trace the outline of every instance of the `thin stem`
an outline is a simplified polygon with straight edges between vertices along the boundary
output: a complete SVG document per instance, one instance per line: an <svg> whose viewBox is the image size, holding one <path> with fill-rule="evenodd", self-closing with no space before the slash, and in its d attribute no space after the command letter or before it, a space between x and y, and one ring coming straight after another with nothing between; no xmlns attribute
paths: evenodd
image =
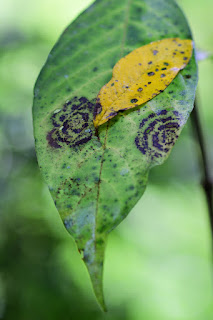
<svg viewBox="0 0 213 320"><path fill-rule="evenodd" d="M198 101L197 96L194 104L194 108L191 115L192 123L193 128L199 144L201 154L200 161L203 173L203 177L201 183L205 193L208 206L209 217L211 229L212 239L213 237L213 196L212 198L213 192L213 186L210 169L209 167L208 160L206 145L206 143L204 137L201 123L199 115Z"/></svg>

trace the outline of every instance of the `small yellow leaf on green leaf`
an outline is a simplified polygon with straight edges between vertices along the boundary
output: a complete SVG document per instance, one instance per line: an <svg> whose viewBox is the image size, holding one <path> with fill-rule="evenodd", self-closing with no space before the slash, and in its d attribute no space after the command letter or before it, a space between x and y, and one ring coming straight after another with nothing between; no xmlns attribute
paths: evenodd
<svg viewBox="0 0 213 320"><path fill-rule="evenodd" d="M178 73L181 70L187 65L192 55L193 45L192 40L182 40L178 38L170 38L154 42L136 49L118 61L118 63L114 66L112 79L107 84L103 86L98 95L94 119L94 124L96 128L112 118L120 111L130 109L141 105L150 100L165 90L167 86L171 83Z"/></svg>

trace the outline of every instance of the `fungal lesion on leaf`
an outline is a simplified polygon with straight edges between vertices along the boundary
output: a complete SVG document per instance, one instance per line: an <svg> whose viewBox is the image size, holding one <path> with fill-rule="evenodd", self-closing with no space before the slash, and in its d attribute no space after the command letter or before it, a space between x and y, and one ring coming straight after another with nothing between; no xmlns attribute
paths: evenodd
<svg viewBox="0 0 213 320"><path fill-rule="evenodd" d="M191 40L183 40L176 38L170 38L157 41L136 49L122 59L114 66L112 79L105 85L101 89L96 98L90 101L85 97L75 97L65 103L61 109L55 110L51 116L52 128L48 133L46 137L49 144L52 148L59 149L66 145L72 148L79 147L90 141L95 135L99 140L98 127L114 117L120 112L129 109L134 109L140 106L142 107L145 103L164 91L172 81L180 70L184 68L190 59L192 54L193 45Z"/></svg>
<svg viewBox="0 0 213 320"><path fill-rule="evenodd" d="M91 140L95 132L95 129L93 123L93 115L96 104L95 98L91 101L84 97L74 97L66 102L62 107L57 109L52 113L51 118L52 129L48 132L46 138L50 147L58 149L61 148L65 145L67 145L71 148L73 147L77 147L86 143Z"/></svg>
<svg viewBox="0 0 213 320"><path fill-rule="evenodd" d="M60 210L60 205L64 206L64 200L66 197L67 209L65 214L67 217L67 212L72 212L81 202L92 190L93 189L89 187L84 183L77 177L73 177L73 178L70 177L69 179L65 179L61 181L60 185L57 190L55 196L56 201L57 199L57 206Z"/></svg>
<svg viewBox="0 0 213 320"><path fill-rule="evenodd" d="M169 152L174 145L180 133L181 129L180 123L184 122L181 115L178 111L173 110L162 110L157 113L151 112L147 117L143 119L139 126L138 132L135 140L135 144L137 148L142 154L147 156L152 164L156 163L160 163L163 159Z"/></svg>

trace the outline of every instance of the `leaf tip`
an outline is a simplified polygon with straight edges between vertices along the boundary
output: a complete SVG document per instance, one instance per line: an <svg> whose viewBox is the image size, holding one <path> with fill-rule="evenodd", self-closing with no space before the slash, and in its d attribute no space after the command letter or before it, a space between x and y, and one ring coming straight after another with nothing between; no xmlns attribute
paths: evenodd
<svg viewBox="0 0 213 320"><path fill-rule="evenodd" d="M105 247L105 243L103 240L99 241L88 241L88 245L85 247L83 260L88 270L92 284L95 295L99 304L101 308L104 312L107 312L107 308L104 300L103 285L103 266Z"/></svg>

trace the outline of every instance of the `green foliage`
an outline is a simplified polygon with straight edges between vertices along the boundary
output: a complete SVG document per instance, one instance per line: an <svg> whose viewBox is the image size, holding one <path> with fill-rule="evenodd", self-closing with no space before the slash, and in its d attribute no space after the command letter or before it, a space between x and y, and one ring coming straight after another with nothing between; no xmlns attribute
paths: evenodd
<svg viewBox="0 0 213 320"><path fill-rule="evenodd" d="M163 93L136 110L124 111L103 126L96 132L93 125L93 114L97 95L102 86L111 79L113 67L119 59L136 48L156 40L172 37L191 39L191 34L183 14L174 2L165 0L125 1L109 1L99 0L82 14L65 31L50 54L36 84L33 112L34 118L34 131L38 161L57 208L67 229L74 238L80 251L83 251L83 259L89 271L97 298L103 307L102 280L105 244L108 233L122 221L141 197L146 187L149 169L165 160L181 131L193 107L194 97L197 80L196 66L194 55L189 64L179 74Z"/></svg>

